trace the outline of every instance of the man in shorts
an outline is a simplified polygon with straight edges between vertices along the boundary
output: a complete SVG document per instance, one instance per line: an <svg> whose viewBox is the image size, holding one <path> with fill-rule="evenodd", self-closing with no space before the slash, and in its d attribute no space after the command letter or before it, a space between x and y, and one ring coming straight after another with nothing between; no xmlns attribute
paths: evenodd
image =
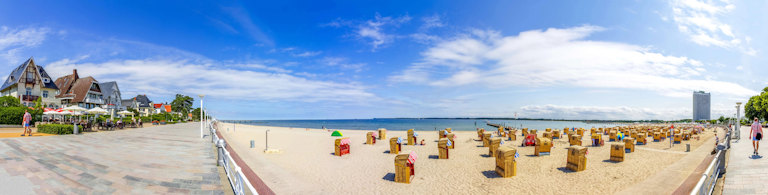
<svg viewBox="0 0 768 195"><path fill-rule="evenodd" d="M30 128L31 117L30 113L27 111L25 111L25 113L23 116L23 123L24 131L21 136L26 136L23 134L28 134L28 136L31 136L31 126Z"/></svg>
<svg viewBox="0 0 768 195"><path fill-rule="evenodd" d="M759 141L761 140L762 136L762 127L760 123L759 122L758 118L754 118L754 122L751 126L750 133L750 138L752 139L752 143L754 151L753 154L755 155L759 155L758 151L759 147Z"/></svg>

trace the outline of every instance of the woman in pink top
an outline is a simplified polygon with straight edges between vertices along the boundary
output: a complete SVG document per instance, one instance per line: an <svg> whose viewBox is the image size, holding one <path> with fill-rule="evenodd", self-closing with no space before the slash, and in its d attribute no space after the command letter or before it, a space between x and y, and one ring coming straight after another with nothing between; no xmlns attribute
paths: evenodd
<svg viewBox="0 0 768 195"><path fill-rule="evenodd" d="M762 127L758 120L758 118L754 118L754 121L752 125L751 126L750 133L750 137L752 140L753 147L754 151L753 154L756 155L760 155L758 154L759 144L760 139L761 141L762 135Z"/></svg>

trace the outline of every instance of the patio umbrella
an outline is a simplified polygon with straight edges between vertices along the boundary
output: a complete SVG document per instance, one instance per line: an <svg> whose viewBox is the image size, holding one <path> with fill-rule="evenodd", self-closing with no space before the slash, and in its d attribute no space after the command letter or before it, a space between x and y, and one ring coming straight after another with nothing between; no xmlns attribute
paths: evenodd
<svg viewBox="0 0 768 195"><path fill-rule="evenodd" d="M56 111L61 115L72 115L73 113L73 112L65 110L58 110L60 111Z"/></svg>
<svg viewBox="0 0 768 195"><path fill-rule="evenodd" d="M109 111L103 109L99 107L94 108L86 111L89 113L94 114L105 114Z"/></svg>
<svg viewBox="0 0 768 195"><path fill-rule="evenodd" d="M119 112L116 114L129 115L134 115L134 113L126 110L124 110Z"/></svg>
<svg viewBox="0 0 768 195"><path fill-rule="evenodd" d="M87 109L80 107L76 105L72 105L74 106L70 106L68 107L62 108L62 110L76 112L87 111Z"/></svg>

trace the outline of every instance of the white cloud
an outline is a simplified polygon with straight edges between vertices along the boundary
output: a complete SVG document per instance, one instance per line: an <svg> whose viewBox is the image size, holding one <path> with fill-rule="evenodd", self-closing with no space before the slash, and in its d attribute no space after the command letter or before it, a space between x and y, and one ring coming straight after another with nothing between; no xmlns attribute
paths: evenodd
<svg viewBox="0 0 768 195"><path fill-rule="evenodd" d="M32 27L28 28L15 28L13 29L6 26L0 26L0 57L4 58L6 61L10 61L15 63L20 61L22 57L17 56L18 52L24 49L31 48L39 45L46 39L46 35L50 33L50 30L47 28L36 28Z"/></svg>
<svg viewBox="0 0 768 195"><path fill-rule="evenodd" d="M398 17L390 17L392 16L383 17L377 12L373 20L369 20L362 22L355 22L338 19L330 23L322 25L323 26L341 27L346 26L353 28L353 36L359 39L367 41L372 47L372 52L393 42L397 36L388 32L385 28L388 27L392 27L396 28L405 23L409 22L412 18L410 16L406 15Z"/></svg>
<svg viewBox="0 0 768 195"><path fill-rule="evenodd" d="M585 106L564 106L547 104L549 105L532 105L520 107L520 117L529 118L571 119L613 120L646 120L650 119L667 120L674 120L691 118L691 108L647 108L627 107L623 106L615 107Z"/></svg>
<svg viewBox="0 0 768 195"><path fill-rule="evenodd" d="M372 94L367 92L365 87L357 84L338 83L329 81L310 80L285 73L266 72L225 68L220 64L209 64L185 61L158 59L118 60L96 63L80 63L75 60L65 59L47 65L46 69L55 76L62 76L71 72L73 68L77 68L80 76L92 76L100 81L117 81L123 90L123 94L150 94L160 96L169 96L176 93L197 94L203 93L216 98L236 100L298 101L358 101L376 97ZM263 65L254 65L261 69L271 69Z"/></svg>
<svg viewBox="0 0 768 195"><path fill-rule="evenodd" d="M420 26L420 31L426 31L432 28L434 28L443 27L444 25L439 15L432 15L434 16L424 17L421 19L423 23L421 27Z"/></svg>
<svg viewBox="0 0 768 195"><path fill-rule="evenodd" d="M287 53L294 57L311 57L316 56L322 53L322 51L308 51L304 50L294 47L285 47L287 48L282 48L278 49L274 48L269 50L268 53Z"/></svg>
<svg viewBox="0 0 768 195"><path fill-rule="evenodd" d="M423 44L428 44L437 42L443 40L439 37L434 35L430 35L425 33L415 33L410 35L410 37L416 41Z"/></svg>
<svg viewBox="0 0 768 195"><path fill-rule="evenodd" d="M600 106L567 106L547 104L548 105L531 105L520 107L520 117L531 118L566 119L582 119L605 120L671 120L688 119L692 118L692 108L688 107L668 108L648 108L638 107L616 106L612 107ZM736 110L731 106L727 106L716 104L711 108L711 119L716 119L722 116L731 116L735 114Z"/></svg>
<svg viewBox="0 0 768 195"><path fill-rule="evenodd" d="M467 35L463 35L440 42L421 53L423 58L402 72L388 78L393 82L410 82L435 86L452 87L466 85L478 85L490 88L559 86L572 87L630 89L636 89L654 91L666 96L687 97L692 90L706 90L714 93L748 97L756 92L734 83L720 81L696 79L706 71L700 62L686 57L670 56L652 52L647 48L623 43L585 40L588 35L605 29L595 26L581 26L572 28L525 31L516 36L501 36L499 32L476 30Z"/></svg>
<svg viewBox="0 0 768 195"><path fill-rule="evenodd" d="M267 35L261 28L255 24L251 18L250 14L247 10L242 7L221 7L222 11L230 16L248 35L254 40L259 42L259 44L265 44L269 46L274 46L274 41L270 38Z"/></svg>
<svg viewBox="0 0 768 195"><path fill-rule="evenodd" d="M432 15L434 16L424 17L420 20L424 23L419 27L418 32L409 35L414 41L424 44L431 44L443 40L439 37L428 33L429 29L443 27L444 25L439 15Z"/></svg>
<svg viewBox="0 0 768 195"><path fill-rule="evenodd" d="M730 25L720 20L722 16L734 10L735 5L728 1L720 1L680 0L670 1L673 8L673 19L677 24L680 31L688 35L694 43L704 46L715 46L730 49L735 48L748 55L755 55L756 51L747 44L743 44L750 41L748 37L741 38L735 33Z"/></svg>
<svg viewBox="0 0 768 195"><path fill-rule="evenodd" d="M361 72L364 68L366 64L364 63L349 63L347 58L337 57L326 57L318 61L323 64L329 66L337 67L343 70L351 70L355 72Z"/></svg>
<svg viewBox="0 0 768 195"><path fill-rule="evenodd" d="M296 57L309 57L316 56L322 53L321 51L305 51L305 52L293 54L292 55Z"/></svg>

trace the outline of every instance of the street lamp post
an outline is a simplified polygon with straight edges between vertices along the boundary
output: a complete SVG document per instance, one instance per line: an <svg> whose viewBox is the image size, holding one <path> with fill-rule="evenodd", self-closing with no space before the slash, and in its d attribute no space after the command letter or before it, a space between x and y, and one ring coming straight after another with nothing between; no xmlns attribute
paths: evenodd
<svg viewBox="0 0 768 195"><path fill-rule="evenodd" d="M738 119L736 120L740 122L740 115L741 117L740 112L740 104L741 106L742 102L736 102L737 115L736 119Z"/></svg>
<svg viewBox="0 0 768 195"><path fill-rule="evenodd" d="M203 94L198 95L200 98L200 108L201 108L200 118L201 122L200 120L201 130L200 128L201 138L205 137L204 136L204 125L203 116L204 118L203 109L203 99L205 95Z"/></svg>
<svg viewBox="0 0 768 195"><path fill-rule="evenodd" d="M740 138L740 125L741 127L740 120L740 105L743 103L741 102L736 102L736 107L737 111L736 118L735 127L737 127L733 130L735 130L735 136L738 138Z"/></svg>

